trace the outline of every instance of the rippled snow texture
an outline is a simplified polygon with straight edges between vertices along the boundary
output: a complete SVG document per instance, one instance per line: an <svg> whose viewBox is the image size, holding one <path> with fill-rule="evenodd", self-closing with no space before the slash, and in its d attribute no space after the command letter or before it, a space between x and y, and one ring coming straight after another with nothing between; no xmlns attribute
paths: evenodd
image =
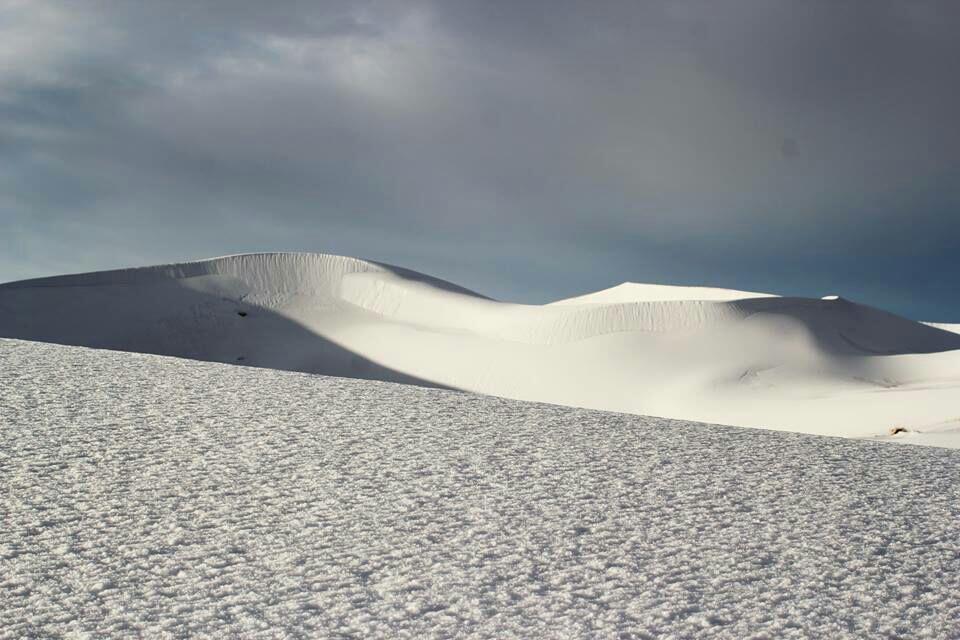
<svg viewBox="0 0 960 640"><path fill-rule="evenodd" d="M960 453L946 449L905 447L580 410L413 387L0 339L0 637L235 635L245 637L367 636L780 638L953 637L960 635Z"/></svg>

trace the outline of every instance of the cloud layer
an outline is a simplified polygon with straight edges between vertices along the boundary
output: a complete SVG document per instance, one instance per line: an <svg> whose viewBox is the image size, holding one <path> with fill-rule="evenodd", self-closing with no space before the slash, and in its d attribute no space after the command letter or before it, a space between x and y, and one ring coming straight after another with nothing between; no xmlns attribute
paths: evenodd
<svg viewBox="0 0 960 640"><path fill-rule="evenodd" d="M960 11L952 2L470 2L185 2L0 0L0 279L255 250L320 250L403 263L500 297L538 301L631 280L708 284L809 295L839 293L919 318L948 320L960 317L955 281L960 268L960 85L955 81Z"/></svg>

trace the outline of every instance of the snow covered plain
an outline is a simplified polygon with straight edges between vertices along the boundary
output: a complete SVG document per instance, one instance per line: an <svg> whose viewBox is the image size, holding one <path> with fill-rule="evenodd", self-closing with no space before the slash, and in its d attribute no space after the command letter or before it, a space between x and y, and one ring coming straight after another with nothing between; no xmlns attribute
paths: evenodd
<svg viewBox="0 0 960 640"><path fill-rule="evenodd" d="M346 257L303 253L274 253L231 256L196 262L36 279L0 285L0 336L351 377L432 385L526 400L706 422L960 447L960 336L955 325L925 325L834 296L818 299L780 297L756 292L627 283L605 290L545 305L510 304L488 299L459 286L401 268Z"/></svg>
<svg viewBox="0 0 960 640"><path fill-rule="evenodd" d="M960 452L935 447L894 447L865 441L719 426L539 404L419 387L14 340L0 340L0 637L181 637L191 635L255 637L394 637L847 638L955 638L960 636Z"/></svg>

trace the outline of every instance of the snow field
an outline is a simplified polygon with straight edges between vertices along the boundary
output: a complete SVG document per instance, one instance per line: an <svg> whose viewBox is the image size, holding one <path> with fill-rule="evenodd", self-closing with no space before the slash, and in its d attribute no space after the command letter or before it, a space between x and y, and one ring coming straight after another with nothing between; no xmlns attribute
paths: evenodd
<svg viewBox="0 0 960 640"><path fill-rule="evenodd" d="M12 340L0 340L0 637L314 637L947 638L960 636L960 453L946 449L890 446L852 440L737 428L569 408L416 387Z"/></svg>

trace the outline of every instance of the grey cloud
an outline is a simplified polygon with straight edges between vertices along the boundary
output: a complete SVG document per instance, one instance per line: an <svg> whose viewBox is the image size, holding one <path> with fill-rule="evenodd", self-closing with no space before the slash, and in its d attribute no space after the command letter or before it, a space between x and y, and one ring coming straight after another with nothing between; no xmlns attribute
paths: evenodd
<svg viewBox="0 0 960 640"><path fill-rule="evenodd" d="M495 295L544 299L629 279L700 283L820 295L839 289L911 314L960 315L960 302L945 308L934 294L960 266L954 256L960 235L959 87L953 80L960 9L947 2L406 2L127 2L104 0L59 5L84 17L85 32L61 34L43 61L50 73L0 64L0 102L0 214L8 259L0 268L9 278L134 261L165 260L252 249L313 249L358 254L420 268ZM916 300L902 274L925 279L928 299Z"/></svg>

